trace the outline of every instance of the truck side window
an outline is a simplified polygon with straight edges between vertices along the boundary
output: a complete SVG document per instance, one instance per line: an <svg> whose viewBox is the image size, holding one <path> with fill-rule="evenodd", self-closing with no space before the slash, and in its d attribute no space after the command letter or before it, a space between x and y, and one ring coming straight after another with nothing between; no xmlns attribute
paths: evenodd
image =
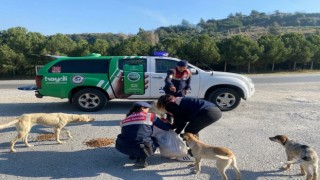
<svg viewBox="0 0 320 180"><path fill-rule="evenodd" d="M118 68L121 70L123 70L123 67L124 63L131 64L142 64L143 66L144 71L147 71L147 60L145 59L119 59L118 64Z"/></svg>
<svg viewBox="0 0 320 180"><path fill-rule="evenodd" d="M157 59L155 60L156 66L156 73L167 73L168 70L176 67L177 63L178 62L174 60L164 59Z"/></svg>
<svg viewBox="0 0 320 180"><path fill-rule="evenodd" d="M50 73L108 73L109 69L109 60L105 59L101 60L89 59L85 60L76 60L78 61L70 60L64 60L57 63L50 67L49 72Z"/></svg>

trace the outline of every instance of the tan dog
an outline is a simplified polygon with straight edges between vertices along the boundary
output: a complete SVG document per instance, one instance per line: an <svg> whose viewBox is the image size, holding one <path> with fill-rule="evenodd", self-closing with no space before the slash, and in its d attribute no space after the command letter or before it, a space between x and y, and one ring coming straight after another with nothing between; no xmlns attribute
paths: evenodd
<svg viewBox="0 0 320 180"><path fill-rule="evenodd" d="M292 140L289 140L288 136L282 135L278 135L273 137L269 137L270 140L279 143L284 146L286 154L287 154L287 160L286 164L283 168L286 170L290 169L292 163L293 164L299 163L300 165L301 174L305 175L306 173L307 175L306 179L309 180L317 180L318 178L318 158L317 154L314 149L306 145L303 145ZM313 177L309 170L309 167L312 167L313 171ZM293 161L294 159L298 161Z"/></svg>
<svg viewBox="0 0 320 180"><path fill-rule="evenodd" d="M29 133L31 129L34 125L41 125L53 127L55 131L56 140L59 144L63 143L60 139L60 133L62 129L65 130L68 134L68 138L73 138L68 130L64 128L68 123L81 122L87 122L94 121L94 119L86 115L69 114L61 113L34 113L32 114L24 114L13 121L6 124L0 125L0 129L3 129L12 125L15 123L18 134L11 142L10 144L10 148L11 152L15 152L14 146L16 142L20 139L22 139L26 146L30 147L34 145L29 144L27 139Z"/></svg>
<svg viewBox="0 0 320 180"><path fill-rule="evenodd" d="M227 180L228 179L225 172L230 166L231 165L234 169L236 173L236 179L239 180L241 179L241 175L239 170L237 167L236 158L232 151L230 149L222 147L215 147L204 143L199 140L198 140L196 136L190 133L186 133L182 135L183 138L187 143L190 148L193 155L196 161L195 164L195 168L194 173L199 173L201 170L201 160L202 158L207 159L211 159L216 160L216 166L223 180Z"/></svg>

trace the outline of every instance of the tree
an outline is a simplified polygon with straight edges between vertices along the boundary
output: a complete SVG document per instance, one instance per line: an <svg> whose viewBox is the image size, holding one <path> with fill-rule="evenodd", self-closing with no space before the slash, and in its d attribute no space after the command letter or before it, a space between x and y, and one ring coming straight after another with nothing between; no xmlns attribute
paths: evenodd
<svg viewBox="0 0 320 180"><path fill-rule="evenodd" d="M17 71L23 67L26 63L24 56L22 53L17 53L7 45L0 45L0 66L1 64L0 71L2 73L10 73L10 71L13 76L16 76Z"/></svg>
<svg viewBox="0 0 320 180"><path fill-rule="evenodd" d="M215 40L207 35L201 35L193 38L185 45L185 54L192 63L200 62L204 64L210 65L219 62L220 58L220 54L219 54L217 45L216 44Z"/></svg>
<svg viewBox="0 0 320 180"><path fill-rule="evenodd" d="M109 47L109 45L107 41L102 39L96 39L94 43L91 47L90 50L91 48L91 52L101 53L99 54L103 55L106 55L107 53L107 51Z"/></svg>
<svg viewBox="0 0 320 180"><path fill-rule="evenodd" d="M312 55L313 57L311 43L307 41L303 35L298 33L287 33L289 34L284 34L282 37L282 42L283 40L285 46L288 50L289 53L288 58L289 61L293 62L293 69L295 72L296 68L296 64L299 63L305 63L311 60Z"/></svg>
<svg viewBox="0 0 320 180"><path fill-rule="evenodd" d="M22 27L16 27L14 28L9 28L8 30L4 31L2 36L3 40L3 43L7 44L14 52L21 53L29 53L31 48L31 43L28 38L27 35L27 29Z"/></svg>
<svg viewBox="0 0 320 180"><path fill-rule="evenodd" d="M250 73L251 69L251 64L258 60L259 56L263 49L259 47L257 42L252 40L248 37L239 35L235 35L230 38L222 40L219 46L223 61L225 61L225 71L227 63L229 63L238 67L239 65L243 65L247 64L247 72Z"/></svg>
<svg viewBox="0 0 320 180"><path fill-rule="evenodd" d="M11 28L6 31L3 32L3 42L14 51L15 55L16 54L9 64L7 64L7 67L13 70L14 74L17 72L24 74L29 74L34 73L34 65L41 61L41 58L37 57L35 59L34 55L38 55L38 56L43 52L45 43L47 38L39 33L32 32L28 32L26 28L20 27L14 27L16 28ZM16 67L14 68L10 66L14 64L18 67Z"/></svg>
<svg viewBox="0 0 320 180"><path fill-rule="evenodd" d="M33 32L28 32L27 35L27 39L30 43L30 47L28 51L29 51L28 54L41 54L45 48L46 38L45 36L39 33Z"/></svg>
<svg viewBox="0 0 320 180"><path fill-rule="evenodd" d="M183 47L185 43L185 39L180 37L169 37L164 39L159 43L157 44L156 49L159 50L166 51L172 57L178 57L182 58L184 55Z"/></svg>
<svg viewBox="0 0 320 180"><path fill-rule="evenodd" d="M274 22L271 26L270 25L268 29L270 34L275 35L280 35L281 33L281 26L276 22Z"/></svg>
<svg viewBox="0 0 320 180"><path fill-rule="evenodd" d="M139 36L134 36L123 41L125 42L121 43L115 47L114 51L115 55L149 55L150 53L150 45L149 45L144 42L143 42Z"/></svg>
<svg viewBox="0 0 320 180"><path fill-rule="evenodd" d="M62 34L55 34L57 35L50 36L46 44L46 48L48 53L55 55L67 55L73 50L74 46L75 46L73 41L67 36Z"/></svg>
<svg viewBox="0 0 320 180"><path fill-rule="evenodd" d="M268 64L272 64L272 71L274 71L274 67L276 63L277 64L286 60L287 51L285 47L284 48L284 44L279 36L265 35L266 36L262 36L258 39L258 43L261 48L263 48L263 50L260 56L260 60L265 64L265 71L266 69Z"/></svg>
<svg viewBox="0 0 320 180"><path fill-rule="evenodd" d="M214 33L217 29L217 21L213 19L209 20L206 22L202 19L201 18L199 24L198 22L198 27L200 27L202 32L205 33L210 34L214 34Z"/></svg>
<svg viewBox="0 0 320 180"><path fill-rule="evenodd" d="M146 31L141 28L139 28L139 33L138 31L137 36L139 36L143 42L144 42L150 45L156 45L154 44L158 43L159 39L157 34L153 31Z"/></svg>
<svg viewBox="0 0 320 180"><path fill-rule="evenodd" d="M315 35L311 35L307 37L307 39L311 44L311 48L313 56L311 58L311 62L310 69L313 70L313 66L314 62L316 63L320 63L320 35L314 34Z"/></svg>
<svg viewBox="0 0 320 180"><path fill-rule="evenodd" d="M90 54L90 52L89 45L87 40L82 39L80 40L79 41L75 43L75 46L70 54L70 56L85 56L89 54Z"/></svg>

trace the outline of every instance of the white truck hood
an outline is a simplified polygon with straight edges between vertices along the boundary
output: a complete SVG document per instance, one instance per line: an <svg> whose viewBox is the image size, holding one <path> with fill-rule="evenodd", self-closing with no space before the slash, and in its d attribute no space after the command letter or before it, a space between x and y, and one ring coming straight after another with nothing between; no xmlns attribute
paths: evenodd
<svg viewBox="0 0 320 180"><path fill-rule="evenodd" d="M226 72L212 71L206 71L200 70L199 73L201 74L202 80L200 81L208 82L212 82L217 85L222 84L226 84L234 85L241 88L244 92L245 96L244 99L245 99L252 96L254 94L255 90L255 88L251 78L248 77L244 75L233 73ZM205 83L200 83L203 84L207 84Z"/></svg>

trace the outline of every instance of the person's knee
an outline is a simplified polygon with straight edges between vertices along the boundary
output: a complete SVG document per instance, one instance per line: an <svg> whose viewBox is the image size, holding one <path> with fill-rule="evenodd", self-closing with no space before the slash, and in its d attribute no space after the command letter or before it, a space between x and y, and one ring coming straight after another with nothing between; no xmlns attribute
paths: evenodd
<svg viewBox="0 0 320 180"><path fill-rule="evenodd" d="M209 111L209 114L210 118L209 118L212 124L213 123L217 121L222 117L222 113L220 109L217 107L213 107L215 108L211 108Z"/></svg>

